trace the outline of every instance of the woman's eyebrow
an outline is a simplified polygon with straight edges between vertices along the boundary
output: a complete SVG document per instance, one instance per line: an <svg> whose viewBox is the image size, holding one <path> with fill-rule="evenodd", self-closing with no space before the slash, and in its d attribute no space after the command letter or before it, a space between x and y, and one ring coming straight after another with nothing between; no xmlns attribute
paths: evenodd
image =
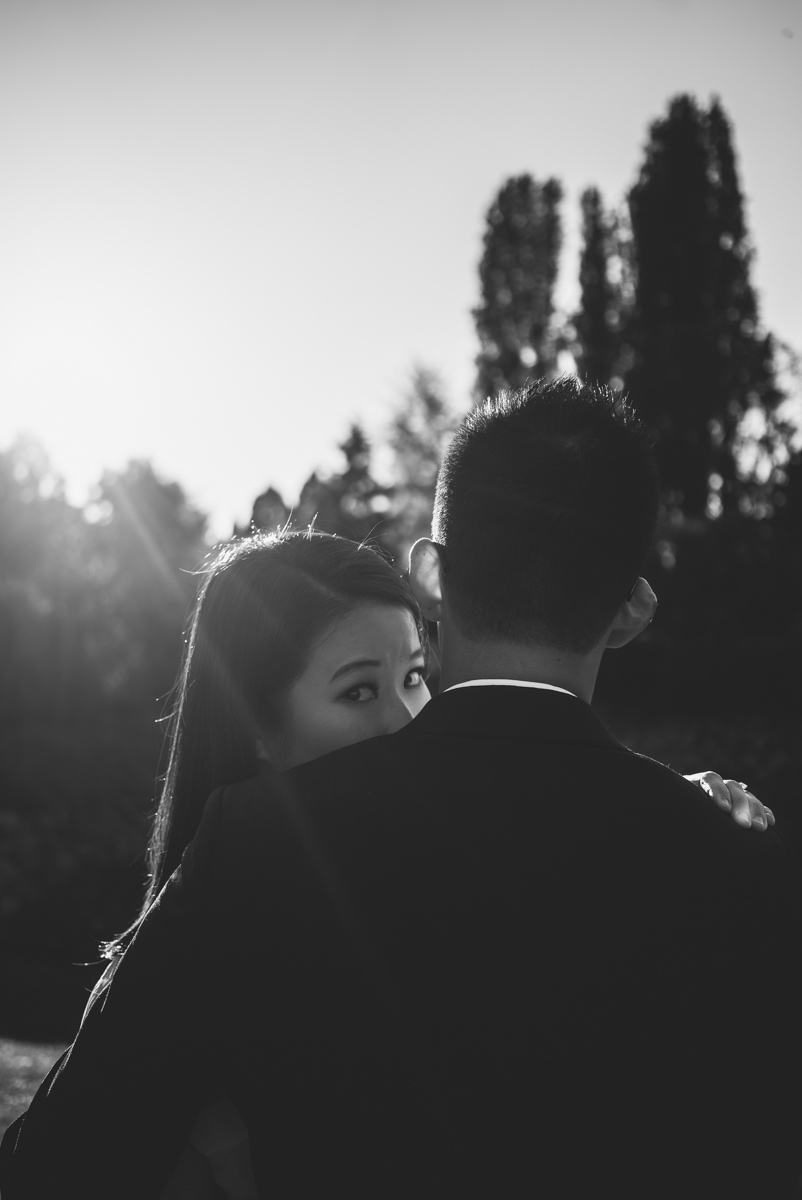
<svg viewBox="0 0 802 1200"><path fill-rule="evenodd" d="M333 682L342 676L353 671L370 667L380 667L382 663L378 660L372 659L358 659L350 662L337 669L331 677L330 682Z"/></svg>
<svg viewBox="0 0 802 1200"><path fill-rule="evenodd" d="M330 684L344 675L354 671L366 668L376 668L382 665L379 660L363 658L363 659L353 660L337 669L331 677ZM419 647L412 651L409 657L410 663L417 658L426 658L422 649Z"/></svg>

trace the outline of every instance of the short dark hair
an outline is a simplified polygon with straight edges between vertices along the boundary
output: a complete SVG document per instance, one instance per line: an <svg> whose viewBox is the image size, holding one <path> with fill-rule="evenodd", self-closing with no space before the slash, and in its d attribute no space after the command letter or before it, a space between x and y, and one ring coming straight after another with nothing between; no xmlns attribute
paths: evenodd
<svg viewBox="0 0 802 1200"><path fill-rule="evenodd" d="M605 387L565 376L553 380L537 379L518 391L503 394L470 412L448 448L438 477L432 535L444 549L444 588L455 625L471 638L545 644L585 653L597 643L639 575L654 535L660 497L651 432L638 420L627 398Z"/></svg>

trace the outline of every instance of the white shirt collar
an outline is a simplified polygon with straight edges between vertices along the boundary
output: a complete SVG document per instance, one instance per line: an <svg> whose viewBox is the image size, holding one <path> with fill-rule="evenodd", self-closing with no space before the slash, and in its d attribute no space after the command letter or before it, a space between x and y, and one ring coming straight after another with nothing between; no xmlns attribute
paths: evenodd
<svg viewBox="0 0 802 1200"><path fill-rule="evenodd" d="M545 683L508 679L494 679L478 679L465 681L449 687L443 693L460 688L475 686L492 686L497 685L534 688L559 692L576 697L575 694L566 689Z"/></svg>

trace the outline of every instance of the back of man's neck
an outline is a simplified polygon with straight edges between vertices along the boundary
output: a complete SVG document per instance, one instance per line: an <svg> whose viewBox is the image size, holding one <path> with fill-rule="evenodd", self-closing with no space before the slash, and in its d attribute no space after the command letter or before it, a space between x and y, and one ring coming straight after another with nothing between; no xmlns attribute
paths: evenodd
<svg viewBox="0 0 802 1200"><path fill-rule="evenodd" d="M589 703L592 698L601 655L592 654L586 656L549 647L506 642L481 643L445 637L441 662L440 691L469 680L504 679L547 684L567 690Z"/></svg>

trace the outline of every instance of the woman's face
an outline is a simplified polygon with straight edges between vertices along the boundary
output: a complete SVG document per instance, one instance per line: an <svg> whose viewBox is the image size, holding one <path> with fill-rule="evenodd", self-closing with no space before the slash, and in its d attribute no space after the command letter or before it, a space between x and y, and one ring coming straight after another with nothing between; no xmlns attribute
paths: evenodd
<svg viewBox="0 0 802 1200"><path fill-rule="evenodd" d="M290 689L287 705L287 725L283 736L265 738L266 753L275 769L286 770L345 746L402 728L422 709L431 697L423 677L425 662L415 621L407 609L366 602L333 625L314 649L305 670Z"/></svg>

